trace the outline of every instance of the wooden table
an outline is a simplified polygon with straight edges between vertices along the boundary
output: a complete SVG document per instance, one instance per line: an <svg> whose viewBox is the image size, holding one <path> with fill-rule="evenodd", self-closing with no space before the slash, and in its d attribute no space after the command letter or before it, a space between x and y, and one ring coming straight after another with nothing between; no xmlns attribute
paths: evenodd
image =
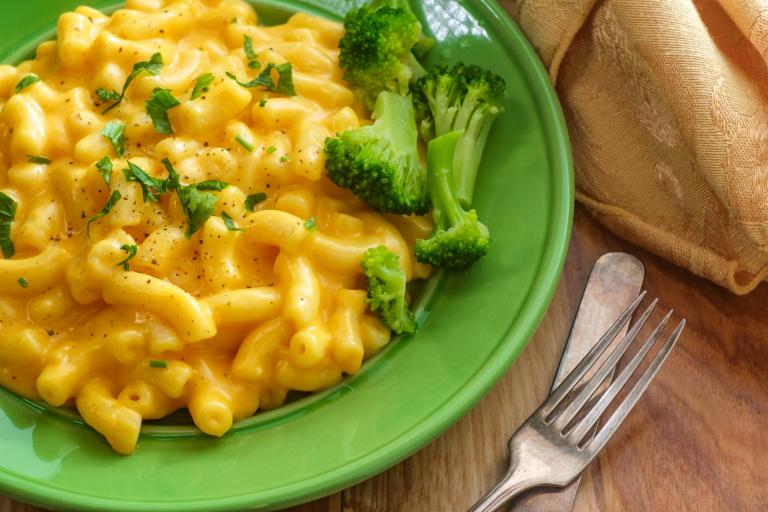
<svg viewBox="0 0 768 512"><path fill-rule="evenodd" d="M586 471L575 505L574 511L660 511L743 512L768 510L768 458L765 454L768 438L768 286L764 285L747 297L737 297L611 235L581 209L577 208L571 246L562 279L549 310L533 340L497 386L463 419L423 450L386 472L341 493L290 510L294 512L403 512L464 511L502 474L506 464L506 439L546 396L584 286L594 261L605 252L622 249L639 257L646 266L646 287L651 295L660 297L661 309L676 308L675 317L685 317L689 322L681 340L652 386L603 453ZM0 497L0 512L31 512L41 510Z"/></svg>

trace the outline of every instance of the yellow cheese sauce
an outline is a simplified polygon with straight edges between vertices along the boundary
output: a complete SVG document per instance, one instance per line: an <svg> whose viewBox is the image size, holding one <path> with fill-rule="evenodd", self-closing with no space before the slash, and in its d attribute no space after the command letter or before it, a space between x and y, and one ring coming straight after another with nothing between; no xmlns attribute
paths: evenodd
<svg viewBox="0 0 768 512"><path fill-rule="evenodd" d="M130 0L110 17L85 6L59 17L57 40L40 44L34 59L15 66L0 65L0 191L16 205L9 232L13 251L0 258L0 386L56 406L75 406L88 424L104 435L115 451L126 455L134 450L143 418L157 419L186 406L200 430L219 437L230 429L233 421L282 404L289 390L314 391L332 386L390 341L390 332L368 311L359 261L364 250L383 244L399 256L408 278L425 277L429 270L414 261L412 241L430 235L433 226L424 218L377 215L347 192L332 185L324 175L324 139L370 121L341 76L337 47L344 30L340 24L300 13L281 26L261 27L251 6L240 0ZM215 195L215 210L193 234L181 194L159 192L155 201L146 197L146 188L123 171L133 164L158 181L169 178L166 158L185 187L215 179L229 186L204 193ZM146 107L157 88L170 91L180 104L166 110L172 133L159 133ZM296 94L240 85L255 78L271 63L273 83L284 78L276 71L289 62ZM137 63L148 62L159 52L163 63L157 74L139 72L126 88L123 100L109 111ZM124 153L102 132L111 120L124 129ZM199 76L213 74L207 90L192 98ZM113 169L108 181L97 163L109 156ZM264 201L247 205L248 195L265 193Z"/></svg>

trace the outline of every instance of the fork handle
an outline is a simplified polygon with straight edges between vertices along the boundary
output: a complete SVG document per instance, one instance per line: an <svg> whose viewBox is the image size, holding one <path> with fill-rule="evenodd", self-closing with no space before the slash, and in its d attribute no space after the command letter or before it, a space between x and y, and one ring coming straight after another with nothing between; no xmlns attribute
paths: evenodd
<svg viewBox="0 0 768 512"><path fill-rule="evenodd" d="M541 481L521 468L523 466L513 461L508 471L498 484L489 491L470 508L468 512L491 512L496 510L508 501L522 492L528 489L541 485Z"/></svg>

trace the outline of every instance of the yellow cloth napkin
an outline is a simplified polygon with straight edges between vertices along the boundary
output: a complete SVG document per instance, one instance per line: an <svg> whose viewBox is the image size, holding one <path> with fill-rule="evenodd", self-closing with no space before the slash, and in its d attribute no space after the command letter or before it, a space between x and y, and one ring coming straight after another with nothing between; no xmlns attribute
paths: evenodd
<svg viewBox="0 0 768 512"><path fill-rule="evenodd" d="M559 94L568 123L574 154L578 201L585 205L603 224L616 233L741 295L752 290L768 273L768 0L502 0L534 45L546 66Z"/></svg>

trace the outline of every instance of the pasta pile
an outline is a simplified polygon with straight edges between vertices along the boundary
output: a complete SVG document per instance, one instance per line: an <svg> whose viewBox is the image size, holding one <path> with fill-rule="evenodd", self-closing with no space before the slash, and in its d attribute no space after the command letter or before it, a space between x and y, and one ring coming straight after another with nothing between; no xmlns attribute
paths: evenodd
<svg viewBox="0 0 768 512"><path fill-rule="evenodd" d="M116 452L129 455L135 448L143 419L159 419L185 406L202 432L221 437L235 421L282 404L289 390L314 391L332 386L390 341L390 332L367 310L359 260L365 250L382 244L398 255L408 279L427 276L428 269L416 263L411 248L415 239L429 236L433 225L423 218L376 214L349 193L335 187L324 177L324 139L370 121L341 77L337 47L344 30L340 24L300 13L281 26L262 27L251 7L242 0L132 0L109 17L86 6L60 16L56 41L41 43L33 60L0 69L0 386L56 406L75 406L87 423L104 436Z"/></svg>

